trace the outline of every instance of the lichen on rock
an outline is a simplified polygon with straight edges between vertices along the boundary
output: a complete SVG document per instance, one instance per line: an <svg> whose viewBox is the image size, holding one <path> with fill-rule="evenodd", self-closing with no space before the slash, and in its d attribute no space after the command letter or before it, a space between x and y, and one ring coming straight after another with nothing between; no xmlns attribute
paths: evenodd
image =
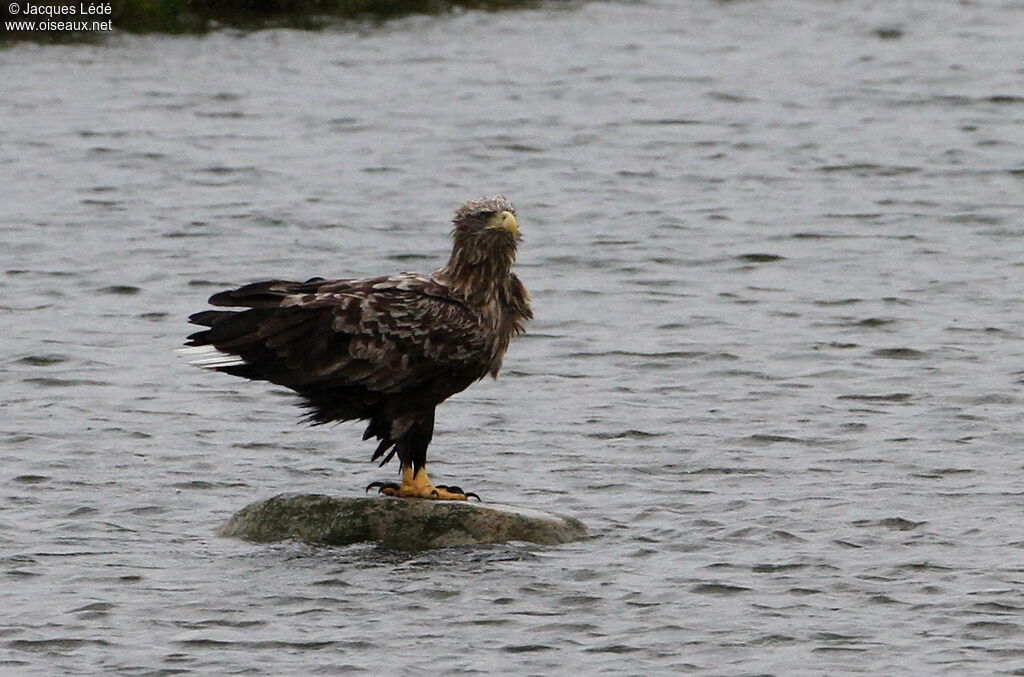
<svg viewBox="0 0 1024 677"><path fill-rule="evenodd" d="M511 541L523 541L547 545L554 545L587 538L587 528L578 520L571 517L505 505L379 497L344 498L318 494L282 494L249 505L238 512L220 530L220 535L260 542L268 542L294 539L313 544L342 545L363 542L375 542L387 548L415 550L484 543L505 543Z"/></svg>

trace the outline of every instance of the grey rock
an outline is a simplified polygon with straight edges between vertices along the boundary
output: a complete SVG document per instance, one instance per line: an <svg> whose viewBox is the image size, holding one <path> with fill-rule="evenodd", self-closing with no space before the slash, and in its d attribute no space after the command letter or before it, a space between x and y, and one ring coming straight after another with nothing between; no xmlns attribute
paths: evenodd
<svg viewBox="0 0 1024 677"><path fill-rule="evenodd" d="M484 543L523 541L547 545L560 544L587 538L587 529L577 518L499 504L378 497L343 498L319 494L282 494L247 505L232 517L220 530L220 535L260 542L267 542L295 539L313 544L342 545L363 542L376 542L388 548L414 550Z"/></svg>

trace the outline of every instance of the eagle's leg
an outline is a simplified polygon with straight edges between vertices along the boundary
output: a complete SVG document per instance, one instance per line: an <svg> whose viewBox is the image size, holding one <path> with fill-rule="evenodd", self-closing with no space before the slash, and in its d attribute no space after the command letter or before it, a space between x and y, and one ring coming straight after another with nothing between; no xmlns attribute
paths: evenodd
<svg viewBox="0 0 1024 677"><path fill-rule="evenodd" d="M432 438L434 420L433 409L429 414L412 425L395 447L401 463L402 480L401 484L376 482L370 484L367 489L378 487L380 493L391 496L440 500L468 500L470 496L480 500L478 495L472 492L465 492L458 486L432 485L425 468L426 450Z"/></svg>

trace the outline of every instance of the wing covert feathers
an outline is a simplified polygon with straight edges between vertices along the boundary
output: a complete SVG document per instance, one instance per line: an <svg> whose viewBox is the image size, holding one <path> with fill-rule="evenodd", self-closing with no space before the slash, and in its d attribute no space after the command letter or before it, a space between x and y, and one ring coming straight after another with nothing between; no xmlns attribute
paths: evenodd
<svg viewBox="0 0 1024 677"><path fill-rule="evenodd" d="M315 279L302 283L282 281L258 282L212 295L212 305L245 308L238 311L209 310L190 316L191 322L208 328L190 335L187 346L213 346L215 354L203 354L201 366L249 378L272 381L293 388L304 394L323 388L342 389L347 386L378 393L399 393L459 371L459 377L472 376L466 385L491 369L493 343L481 318L448 292L448 288L426 275L403 274L389 277L331 281Z"/></svg>

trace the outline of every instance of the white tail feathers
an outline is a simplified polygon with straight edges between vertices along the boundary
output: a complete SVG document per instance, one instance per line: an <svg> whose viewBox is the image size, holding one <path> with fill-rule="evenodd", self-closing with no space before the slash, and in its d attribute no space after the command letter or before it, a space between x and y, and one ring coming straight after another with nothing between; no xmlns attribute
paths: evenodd
<svg viewBox="0 0 1024 677"><path fill-rule="evenodd" d="M189 364L205 369L213 370L224 367L237 366L246 364L245 360L238 356L223 352L211 345L204 345L200 346L192 346L178 349L174 351L181 357L188 360Z"/></svg>

